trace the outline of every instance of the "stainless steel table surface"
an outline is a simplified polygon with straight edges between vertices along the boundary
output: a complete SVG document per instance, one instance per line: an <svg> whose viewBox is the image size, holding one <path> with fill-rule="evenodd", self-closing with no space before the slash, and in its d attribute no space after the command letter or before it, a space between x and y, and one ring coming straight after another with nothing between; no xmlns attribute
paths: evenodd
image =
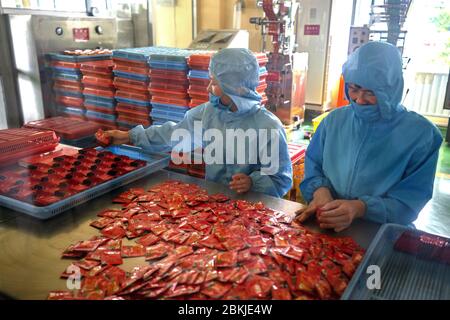
<svg viewBox="0 0 450 320"><path fill-rule="evenodd" d="M238 196L225 186L215 183L168 171L161 170L147 177L88 202L46 221L42 221L29 216L0 207L0 293L8 297L18 299L46 299L49 291L54 290L67 290L66 281L59 278L62 272L69 266L72 260L61 259L62 252L71 244L99 234L98 230L88 225L95 219L98 212L106 208L119 208L119 206L112 204L112 200L120 193L132 187L148 187L169 180L178 180L189 183L194 183L206 189L210 194L217 193L223 193L234 199L243 199L251 201L262 201L267 207L287 212L294 212L303 205L257 193L250 193ZM355 221L351 228L339 234L329 233L338 236L350 236L363 247L367 248L378 230L379 225L364 221ZM135 266L146 262L143 258L124 259L124 263L121 267L129 271ZM314 231L320 231L315 222L306 223L307 227ZM124 239L125 246L128 240Z"/></svg>

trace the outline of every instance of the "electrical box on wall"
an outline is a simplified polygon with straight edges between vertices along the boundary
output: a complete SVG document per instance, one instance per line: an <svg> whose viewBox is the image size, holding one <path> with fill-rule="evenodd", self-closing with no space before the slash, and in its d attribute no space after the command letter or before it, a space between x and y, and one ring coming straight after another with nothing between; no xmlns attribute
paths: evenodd
<svg viewBox="0 0 450 320"><path fill-rule="evenodd" d="M355 51L360 47L366 43L370 42L369 41L370 30L368 26L358 27L353 27L353 25L350 29L350 38L349 42L348 55L352 54Z"/></svg>

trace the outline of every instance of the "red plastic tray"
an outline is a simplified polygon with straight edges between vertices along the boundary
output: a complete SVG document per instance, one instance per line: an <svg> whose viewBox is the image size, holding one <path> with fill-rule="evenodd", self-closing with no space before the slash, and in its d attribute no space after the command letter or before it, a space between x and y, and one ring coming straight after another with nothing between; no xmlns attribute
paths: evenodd
<svg viewBox="0 0 450 320"><path fill-rule="evenodd" d="M168 81L184 83L188 80L186 72L182 71L167 70L161 69L150 69L149 73L148 74L150 77L152 82L155 79L159 80Z"/></svg>
<svg viewBox="0 0 450 320"><path fill-rule="evenodd" d="M153 103L168 104L182 106L189 106L190 100L191 99L184 99L165 97L157 96L153 96L151 102Z"/></svg>
<svg viewBox="0 0 450 320"><path fill-rule="evenodd" d="M259 85L256 89L256 91L259 93L265 92L265 90L266 90L268 86L267 83L263 83L265 84Z"/></svg>
<svg viewBox="0 0 450 320"><path fill-rule="evenodd" d="M114 70L117 71L125 72L129 73L145 75L148 75L149 69L148 65L147 67L139 66L140 67L134 66L126 66L119 64L115 64L114 66Z"/></svg>
<svg viewBox="0 0 450 320"><path fill-rule="evenodd" d="M83 98L79 98L68 96L58 95L55 97L55 101L65 106L73 107L82 109L84 106L84 100Z"/></svg>
<svg viewBox="0 0 450 320"><path fill-rule="evenodd" d="M55 131L56 135L65 139L72 140L80 139L86 137L93 135L99 129L98 125L85 121L76 120L65 117L55 117L46 119L29 122L23 126L29 128L40 130L51 130Z"/></svg>
<svg viewBox="0 0 450 320"><path fill-rule="evenodd" d="M186 89L178 91L174 90L158 89L150 89L149 91L151 95L156 96L180 98L179 99L187 98L189 97L188 93Z"/></svg>
<svg viewBox="0 0 450 320"><path fill-rule="evenodd" d="M133 67L148 67L148 63L139 61L126 59L124 58L120 58L114 57L113 59L113 63L116 65L126 66Z"/></svg>
<svg viewBox="0 0 450 320"><path fill-rule="evenodd" d="M209 85L211 81L211 80L204 79L192 78L188 80L191 85L201 86L207 88Z"/></svg>
<svg viewBox="0 0 450 320"><path fill-rule="evenodd" d="M141 109L136 108L132 109L128 107L118 106L117 105L116 110L120 117L122 115L128 117L133 117L133 116L145 118L146 116L148 119L150 111L146 111L146 109L144 108L139 108Z"/></svg>
<svg viewBox="0 0 450 320"><path fill-rule="evenodd" d="M55 149L59 143L59 139L53 131L42 131L25 128L20 128L18 129L10 129L0 130L0 166L8 165L18 161L21 158L35 154L47 152Z"/></svg>
<svg viewBox="0 0 450 320"><path fill-rule="evenodd" d="M131 126L136 126L141 124L141 125L145 126L149 126L152 124L150 120L148 118L144 120L145 119L137 119L121 116L119 116L117 120L118 122L122 122L130 125Z"/></svg>
<svg viewBox="0 0 450 320"><path fill-rule="evenodd" d="M56 83L55 81L53 88L56 89L73 92L80 93L82 93L82 88L81 84L75 85L75 81L74 83L69 85L61 83L62 82L57 81Z"/></svg>
<svg viewBox="0 0 450 320"><path fill-rule="evenodd" d="M114 85L117 89L122 90L126 90L138 92L146 93L148 89L148 82L146 82L119 77L115 77L114 80Z"/></svg>
<svg viewBox="0 0 450 320"><path fill-rule="evenodd" d="M209 101L209 100L192 99L191 100L191 101L189 105L190 108L194 108L205 103Z"/></svg>
<svg viewBox="0 0 450 320"><path fill-rule="evenodd" d="M154 81L149 84L148 88L151 89L163 90L176 91L186 91L189 87L189 82L187 81L183 84L174 83L170 81Z"/></svg>
<svg viewBox="0 0 450 320"><path fill-rule="evenodd" d="M62 114L66 117L73 119L78 120L86 121L88 119L83 115L69 114L61 113L60 111L60 114Z"/></svg>
<svg viewBox="0 0 450 320"><path fill-rule="evenodd" d="M107 89L105 89L88 87L83 90L83 94L86 94L98 96L109 98L114 98L115 94L115 90Z"/></svg>
<svg viewBox="0 0 450 320"><path fill-rule="evenodd" d="M83 77L82 82L86 88L87 87L102 88L114 89L113 78L104 78L95 76L87 75Z"/></svg>
<svg viewBox="0 0 450 320"><path fill-rule="evenodd" d="M83 105L85 106L86 110L98 112L102 113L107 114L115 115L116 113L114 109L104 108L88 104Z"/></svg>
<svg viewBox="0 0 450 320"><path fill-rule="evenodd" d="M59 79L55 79L54 82L54 84L66 86L80 87L81 89L81 83L78 81L63 80Z"/></svg>
<svg viewBox="0 0 450 320"><path fill-rule="evenodd" d="M188 65L192 68L190 69L195 69L208 70L210 62L212 56L216 52L212 52L210 53L198 54L194 54L189 57L188 60Z"/></svg>
<svg viewBox="0 0 450 320"><path fill-rule="evenodd" d="M80 69L80 63L71 62L59 61L53 61L49 64L52 66L56 67L60 67L74 69Z"/></svg>
<svg viewBox="0 0 450 320"><path fill-rule="evenodd" d="M111 77L114 64L113 64L112 60L102 60L98 61L94 61L83 63L81 64L80 69L83 74L87 73L87 74L91 75L94 74L102 76L107 76Z"/></svg>
<svg viewBox="0 0 450 320"><path fill-rule="evenodd" d="M150 101L150 96L151 95L142 93L119 90L117 90L115 95L118 97L143 101Z"/></svg>
<svg viewBox="0 0 450 320"><path fill-rule="evenodd" d="M147 107L137 106L132 104L124 103L117 103L116 108L117 111L125 110L129 110L142 113L147 112L145 113L150 113L151 109L151 107Z"/></svg>

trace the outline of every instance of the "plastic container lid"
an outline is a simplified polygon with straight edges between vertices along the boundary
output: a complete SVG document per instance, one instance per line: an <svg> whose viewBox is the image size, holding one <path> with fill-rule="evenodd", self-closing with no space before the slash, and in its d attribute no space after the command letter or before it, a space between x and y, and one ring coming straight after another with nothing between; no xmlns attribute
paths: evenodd
<svg viewBox="0 0 450 320"><path fill-rule="evenodd" d="M94 135L99 128L99 126L95 124L85 121L80 121L71 119L64 117L54 117L46 119L28 122L24 127L29 128L40 130L50 130L54 131L60 137L66 139L72 140L84 138L88 136Z"/></svg>
<svg viewBox="0 0 450 320"><path fill-rule="evenodd" d="M0 130L0 166L8 165L17 161L22 157L29 156L34 154L47 152L55 149L59 142L59 139L53 131L42 131L25 128L21 128L17 129L10 129Z"/></svg>
<svg viewBox="0 0 450 320"><path fill-rule="evenodd" d="M118 103L116 107L116 110L119 111L119 110L124 111L129 110L142 113L146 112L146 113L150 112L151 108L150 106L141 106L132 104L124 103Z"/></svg>
<svg viewBox="0 0 450 320"><path fill-rule="evenodd" d="M80 89L80 90L82 89L82 85L80 82L80 81L75 80L75 81L71 79L60 79L56 78L55 80L54 78L54 84L58 85L59 86L63 86L76 87Z"/></svg>
<svg viewBox="0 0 450 320"><path fill-rule="evenodd" d="M56 102L65 106L67 106L79 108L83 108L84 100L83 98L74 97L61 95L57 95L55 98L55 100Z"/></svg>
<svg viewBox="0 0 450 320"><path fill-rule="evenodd" d="M105 88L114 89L115 87L113 83L113 78L103 78L95 76L85 75L82 79L82 83L87 87L91 87L98 88L96 87Z"/></svg>

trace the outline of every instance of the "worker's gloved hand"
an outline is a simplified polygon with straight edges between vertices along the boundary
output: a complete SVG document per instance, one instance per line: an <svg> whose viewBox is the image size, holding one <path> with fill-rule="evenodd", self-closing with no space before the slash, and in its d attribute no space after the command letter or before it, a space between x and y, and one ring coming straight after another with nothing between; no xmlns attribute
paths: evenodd
<svg viewBox="0 0 450 320"><path fill-rule="evenodd" d="M109 130L111 131L106 131L103 133L111 138L111 143L115 145L128 144L130 143L129 133L127 131L113 130Z"/></svg>
<svg viewBox="0 0 450 320"><path fill-rule="evenodd" d="M252 179L248 176L240 173L235 175L232 178L232 180L229 185L230 189L234 190L235 191L239 194L245 193L249 191L251 189L252 185Z"/></svg>
<svg viewBox="0 0 450 320"><path fill-rule="evenodd" d="M324 187L317 189L314 193L313 199L306 208L301 209L296 212L297 217L296 218L299 222L303 222L313 215L326 204L334 200L329 189Z"/></svg>
<svg viewBox="0 0 450 320"><path fill-rule="evenodd" d="M350 226L354 220L354 219L363 217L366 211L366 206L364 202L360 200L335 200L321 207L321 213L318 217L318 221L321 228L326 229L334 229L335 232L340 232L344 230Z"/></svg>

